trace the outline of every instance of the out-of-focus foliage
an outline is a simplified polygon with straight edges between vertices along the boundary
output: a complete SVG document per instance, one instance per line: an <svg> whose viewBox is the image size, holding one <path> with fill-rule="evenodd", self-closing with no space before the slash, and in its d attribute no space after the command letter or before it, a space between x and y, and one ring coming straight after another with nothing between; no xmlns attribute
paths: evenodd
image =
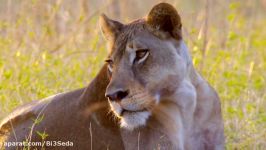
<svg viewBox="0 0 266 150"><path fill-rule="evenodd" d="M0 0L0 118L2 118L17 106L33 100L40 99L53 94L86 86L97 73L107 55L106 47L98 26L98 15L104 11L109 16L119 20L125 22L145 16L153 5L161 1L158 0L107 0L79 0L75 1L67 0ZM266 0L167 0L178 9L183 21L183 30L184 38L190 49L196 67L218 92L222 101L222 108L225 125L226 144L228 149L266 149L266 20Z"/></svg>

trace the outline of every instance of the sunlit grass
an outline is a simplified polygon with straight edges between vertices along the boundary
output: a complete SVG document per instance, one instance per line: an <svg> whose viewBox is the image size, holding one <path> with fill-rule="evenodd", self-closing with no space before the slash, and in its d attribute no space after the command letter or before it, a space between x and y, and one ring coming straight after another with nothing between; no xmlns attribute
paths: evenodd
<svg viewBox="0 0 266 150"><path fill-rule="evenodd" d="M86 86L97 73L102 64L107 54L105 43L100 34L97 22L98 20L98 10L94 8L90 13L86 14L86 9L80 6L75 6L75 9L67 7L72 4L66 4L60 1L52 2L47 2L35 0L31 1L24 1L17 4L12 3L11 7L9 11L0 11L0 120L17 106L33 100L40 99L59 92L67 91ZM222 102L222 108L224 120L226 140L228 149L266 149L266 143L266 49L266 15L255 11L256 7L252 7L248 4L242 3L235 3L223 4L223 6L215 6L215 8L225 7L226 11L217 12L216 14L209 14L211 18L208 27L208 37L205 56L202 53L204 37L202 31L202 23L204 19L204 15L202 15L203 5L196 9L192 1L186 5L180 2L177 8L181 9L181 13L185 30L184 36L193 57L193 62L202 75L211 83L218 92ZM147 12L150 7L143 5L142 12ZM245 14L248 7L253 13L252 15ZM190 8L194 11L190 12L184 8ZM124 20L128 20L127 16L122 16ZM6 5L4 1L0 1L1 4ZM170 2L177 4L175 0Z"/></svg>

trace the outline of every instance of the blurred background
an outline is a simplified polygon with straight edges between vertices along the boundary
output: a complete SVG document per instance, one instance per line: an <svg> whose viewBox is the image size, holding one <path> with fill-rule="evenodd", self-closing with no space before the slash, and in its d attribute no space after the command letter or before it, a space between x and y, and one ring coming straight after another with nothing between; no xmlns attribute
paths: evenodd
<svg viewBox="0 0 266 150"><path fill-rule="evenodd" d="M33 100L40 99L59 92L67 91L86 86L95 76L102 65L107 55L106 44L99 30L98 21L99 15L103 13L112 18L125 23L144 17L154 5L162 1L158 0L46 0L0 0L0 120L17 106ZM214 87L220 95L224 120L227 149L266 149L266 0L164 0L176 7L182 17L184 38L189 48L196 68Z"/></svg>

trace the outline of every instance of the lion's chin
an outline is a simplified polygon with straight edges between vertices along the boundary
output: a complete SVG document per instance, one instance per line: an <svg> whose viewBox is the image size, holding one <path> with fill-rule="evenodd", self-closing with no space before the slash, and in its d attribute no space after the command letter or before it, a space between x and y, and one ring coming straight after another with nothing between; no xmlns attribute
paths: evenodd
<svg viewBox="0 0 266 150"><path fill-rule="evenodd" d="M133 130L138 127L143 126L147 125L146 124L147 119L148 119L151 114L149 111L143 111L139 112L125 112L121 118L121 127L129 130Z"/></svg>

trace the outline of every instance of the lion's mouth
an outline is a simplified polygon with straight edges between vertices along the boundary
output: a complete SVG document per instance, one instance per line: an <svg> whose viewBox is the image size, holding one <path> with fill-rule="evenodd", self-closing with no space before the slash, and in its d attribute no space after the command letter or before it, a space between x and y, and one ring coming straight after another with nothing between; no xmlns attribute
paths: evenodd
<svg viewBox="0 0 266 150"><path fill-rule="evenodd" d="M146 107L139 108L133 107L129 105L123 107L118 103L114 102L110 102L111 109L115 116L117 116L119 119L121 124L119 125L122 127L131 130L139 126L145 125L147 120L151 114L150 109Z"/></svg>
<svg viewBox="0 0 266 150"><path fill-rule="evenodd" d="M132 110L122 109L122 112L121 110L120 116L122 116L126 114L132 114L141 112L145 112L148 111L148 110L144 108L145 109L137 110Z"/></svg>

